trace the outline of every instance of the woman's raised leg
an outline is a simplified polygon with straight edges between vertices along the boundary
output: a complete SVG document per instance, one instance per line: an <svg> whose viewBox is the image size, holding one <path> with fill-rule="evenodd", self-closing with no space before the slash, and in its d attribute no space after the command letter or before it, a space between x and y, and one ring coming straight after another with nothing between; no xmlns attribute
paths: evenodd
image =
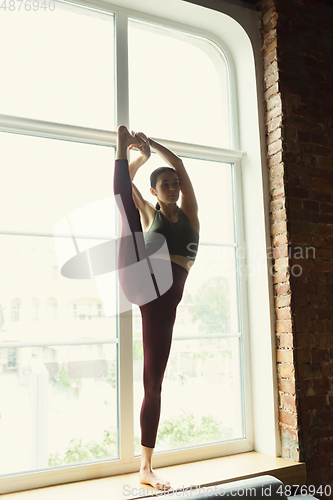
<svg viewBox="0 0 333 500"><path fill-rule="evenodd" d="M127 152L129 145L140 143L141 139L129 133L125 126L119 126L117 136L117 148L115 164L113 188L116 202L120 212L122 221L122 225L121 236L119 244L118 261L118 274L121 287L125 295L130 302L140 305L158 296L155 279L152 274L152 270L149 259L146 251L139 211L134 202L132 188L132 183L129 171L129 166L127 158Z"/></svg>

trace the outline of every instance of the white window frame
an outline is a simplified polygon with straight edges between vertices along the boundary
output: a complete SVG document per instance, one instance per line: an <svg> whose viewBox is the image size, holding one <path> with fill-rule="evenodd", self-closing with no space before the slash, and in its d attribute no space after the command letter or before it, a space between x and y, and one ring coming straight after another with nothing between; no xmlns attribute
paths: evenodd
<svg viewBox="0 0 333 500"><path fill-rule="evenodd" d="M115 35L118 42L116 46L117 123L129 125L128 106L128 87L122 83L128 80L126 37L128 16L177 29L210 39L222 49L229 65L232 125L231 130L232 149L214 148L160 140L179 155L233 162L237 204L235 214L243 214L237 220L238 244L246 249L246 257L239 263L240 269L254 261L249 252L251 245L265 248L271 244L268 228L267 197L264 187L269 182L265 173L264 155L265 133L263 118L261 83L262 79L258 13L221 0L220 13L182 0L140 0L140 12L134 9L138 4L137 0L114 0L113 4L106 2L81 0L72 4L116 13ZM243 272L244 279L239 281L239 298L242 304L243 320L244 351L250 355L244 356L247 438L233 442L165 453L154 454L154 466L158 467L199 460L253 450L275 456L279 456L279 444L277 420L277 386L274 366L274 315L271 278L268 259L259 256L260 265L264 265L263 277L251 276ZM120 451L121 459L83 465L76 465L24 474L14 474L0 479L0 490L4 493L81 480L91 479L139 470L140 457L134 457L133 407L133 388L132 337L132 314L128 312L120 315L119 321L120 335L119 342L120 364L125 375L120 377L120 411L123 416L120 428ZM38 136L114 147L116 143L116 133L37 120L0 115L0 130Z"/></svg>

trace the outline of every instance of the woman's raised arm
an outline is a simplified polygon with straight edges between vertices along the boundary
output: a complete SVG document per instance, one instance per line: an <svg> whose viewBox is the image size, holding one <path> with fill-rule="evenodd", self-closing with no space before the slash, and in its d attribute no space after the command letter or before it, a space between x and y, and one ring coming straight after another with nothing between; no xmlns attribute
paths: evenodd
<svg viewBox="0 0 333 500"><path fill-rule="evenodd" d="M176 172L179 178L181 194L181 206L185 209L183 210L196 215L198 214L198 205L193 186L189 176L181 159L169 149L155 141L149 138L141 132L134 134L147 141L148 141L150 148L154 150L167 163L176 170Z"/></svg>

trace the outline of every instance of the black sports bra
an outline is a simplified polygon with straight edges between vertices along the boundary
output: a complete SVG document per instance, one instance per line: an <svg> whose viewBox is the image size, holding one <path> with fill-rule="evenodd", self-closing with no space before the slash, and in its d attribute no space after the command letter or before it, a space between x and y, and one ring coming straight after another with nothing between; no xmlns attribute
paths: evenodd
<svg viewBox="0 0 333 500"><path fill-rule="evenodd" d="M194 261L197 255L199 239L199 234L180 207L178 207L178 219L176 222L172 222L166 218L161 210L156 210L154 219L149 229L144 235L145 245L149 255L159 252L158 251L161 247L161 238L156 236L156 233L165 237L168 248L170 254L185 256Z"/></svg>

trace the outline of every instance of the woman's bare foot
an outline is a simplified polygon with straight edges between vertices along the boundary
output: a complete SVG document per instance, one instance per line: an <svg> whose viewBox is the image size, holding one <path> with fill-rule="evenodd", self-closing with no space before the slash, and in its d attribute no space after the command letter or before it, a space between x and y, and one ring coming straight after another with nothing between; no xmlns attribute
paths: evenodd
<svg viewBox="0 0 333 500"><path fill-rule="evenodd" d="M117 140L116 159L127 159L127 155L129 146L134 145L141 145L146 143L145 140L129 132L126 126L120 125L117 131Z"/></svg>
<svg viewBox="0 0 333 500"><path fill-rule="evenodd" d="M117 135L118 142L120 142L127 147L131 145L140 145L146 141L132 133L130 133L126 126L122 125L118 126Z"/></svg>
<svg viewBox="0 0 333 500"><path fill-rule="evenodd" d="M140 469L139 475L140 483L149 484L155 488L159 490L166 490L171 488L170 482L162 480L159 476L156 475L152 468L148 468L144 467Z"/></svg>

